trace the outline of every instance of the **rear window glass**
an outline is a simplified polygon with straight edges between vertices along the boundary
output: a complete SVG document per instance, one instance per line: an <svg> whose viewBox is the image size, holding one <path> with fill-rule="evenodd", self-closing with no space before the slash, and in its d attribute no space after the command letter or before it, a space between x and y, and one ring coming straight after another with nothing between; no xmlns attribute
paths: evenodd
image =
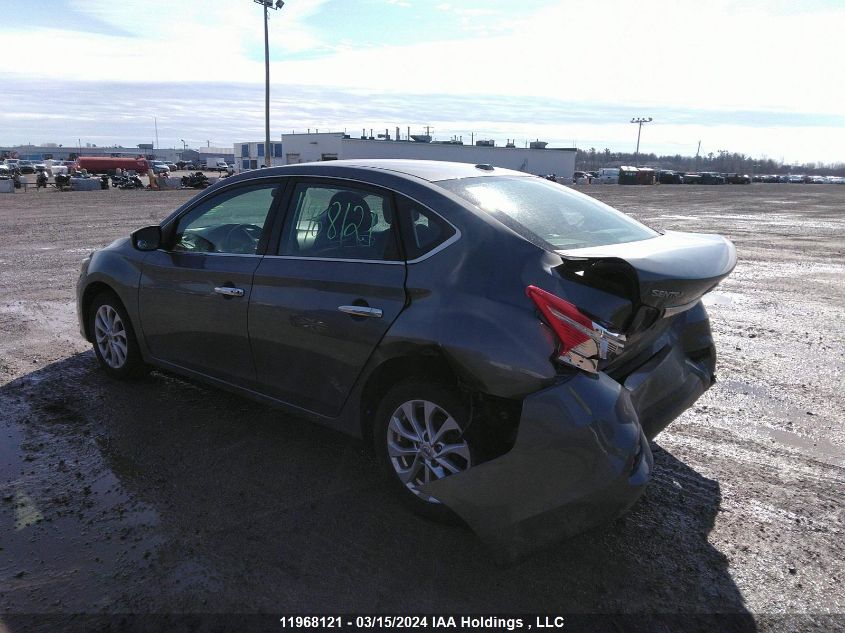
<svg viewBox="0 0 845 633"><path fill-rule="evenodd" d="M484 177L442 181L436 184L462 197L531 241L550 250L565 250L644 240L657 236L656 232L609 206L590 197L544 179L531 177Z"/></svg>

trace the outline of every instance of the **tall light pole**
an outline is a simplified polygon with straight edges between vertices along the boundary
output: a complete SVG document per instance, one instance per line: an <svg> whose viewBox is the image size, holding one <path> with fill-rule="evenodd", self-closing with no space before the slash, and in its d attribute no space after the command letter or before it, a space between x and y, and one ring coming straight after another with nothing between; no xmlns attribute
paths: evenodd
<svg viewBox="0 0 845 633"><path fill-rule="evenodd" d="M638 158L640 142L642 124L652 122L652 117L645 118L645 117L631 118L631 123L635 123L638 124L638 133L636 150L635 155L635 167L638 167Z"/></svg>
<svg viewBox="0 0 845 633"><path fill-rule="evenodd" d="M265 65L265 166L272 166L271 156L270 135L270 116L269 112L270 94L269 42L268 37L268 9L279 10L284 6L284 0L254 0L254 2L263 6L264 20Z"/></svg>

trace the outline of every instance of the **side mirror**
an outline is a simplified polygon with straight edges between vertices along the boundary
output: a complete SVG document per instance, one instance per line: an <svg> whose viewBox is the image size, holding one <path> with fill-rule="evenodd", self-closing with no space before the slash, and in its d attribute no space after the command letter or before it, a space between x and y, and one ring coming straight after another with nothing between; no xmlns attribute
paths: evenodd
<svg viewBox="0 0 845 633"><path fill-rule="evenodd" d="M161 247L162 241L162 232L160 226L150 226L137 230L131 234L131 240L134 248L141 251L154 251Z"/></svg>

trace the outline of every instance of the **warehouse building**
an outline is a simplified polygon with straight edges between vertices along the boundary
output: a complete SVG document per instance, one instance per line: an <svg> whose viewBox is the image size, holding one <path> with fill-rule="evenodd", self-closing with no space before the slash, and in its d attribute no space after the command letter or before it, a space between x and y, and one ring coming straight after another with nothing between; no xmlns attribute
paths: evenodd
<svg viewBox="0 0 845 633"><path fill-rule="evenodd" d="M529 147L519 148L510 143L505 146L496 146L493 141L481 140L466 145L459 139L442 142L432 141L429 135L410 136L399 141L398 127L392 139L388 131L375 137L363 135L357 139L341 132L319 133L295 133L282 135L281 142L271 143L269 160L263 142L243 142L234 144L234 152L237 169L242 171L271 165L276 166L318 161L348 159L411 159L449 161L477 164L485 163L537 175L554 174L562 179L571 179L574 172L576 148L549 148L541 141L530 142Z"/></svg>

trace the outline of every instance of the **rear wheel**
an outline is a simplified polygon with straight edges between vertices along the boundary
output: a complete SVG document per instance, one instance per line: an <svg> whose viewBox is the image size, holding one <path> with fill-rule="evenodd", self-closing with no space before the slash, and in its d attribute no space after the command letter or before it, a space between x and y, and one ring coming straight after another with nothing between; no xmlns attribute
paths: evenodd
<svg viewBox="0 0 845 633"><path fill-rule="evenodd" d="M95 297L89 309L89 330L92 336L94 353L100 366L112 377L123 379L137 376L146 372L149 368L143 361L131 322L121 301L111 292L102 292Z"/></svg>
<svg viewBox="0 0 845 633"><path fill-rule="evenodd" d="M417 513L432 519L445 522L456 522L457 516L438 500L424 493L421 489L427 483L465 471L476 463L475 451L463 433L468 423L467 407L454 392L442 386L416 381L406 381L395 386L385 395L377 411L374 432L375 450L382 468L403 502Z"/></svg>

